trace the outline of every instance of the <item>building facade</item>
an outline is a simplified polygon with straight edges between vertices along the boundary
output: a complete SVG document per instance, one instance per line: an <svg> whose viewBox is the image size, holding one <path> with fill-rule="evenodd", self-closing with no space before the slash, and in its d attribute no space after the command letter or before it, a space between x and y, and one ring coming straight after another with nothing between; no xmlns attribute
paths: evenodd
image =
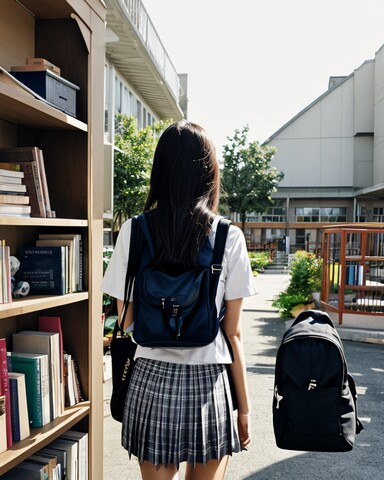
<svg viewBox="0 0 384 480"><path fill-rule="evenodd" d="M105 98L104 121L104 154L105 158L104 187L104 219L111 219L113 215L113 169L115 148L114 144L115 126L114 118L116 113L136 116L138 129L153 124L157 121L171 119L176 121L187 117L187 74L178 74L172 63L141 0L105 0L107 8L106 42L105 51Z"/></svg>
<svg viewBox="0 0 384 480"><path fill-rule="evenodd" d="M367 60L347 77L330 77L328 90L278 130L263 143L274 146L278 150L271 164L285 175L274 195L275 205L261 216L250 215L247 220L246 236L251 247L258 248L272 243L278 247L292 253L301 248L316 252L320 249L322 227L326 225L356 222L382 222L384 218L384 45L375 55L375 59Z"/></svg>

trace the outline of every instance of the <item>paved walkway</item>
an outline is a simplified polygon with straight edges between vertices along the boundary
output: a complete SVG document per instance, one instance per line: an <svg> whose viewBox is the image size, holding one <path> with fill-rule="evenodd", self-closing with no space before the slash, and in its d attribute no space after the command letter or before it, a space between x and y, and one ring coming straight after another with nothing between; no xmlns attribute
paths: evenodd
<svg viewBox="0 0 384 480"><path fill-rule="evenodd" d="M325 453L309 453L281 450L276 447L272 427L272 404L275 358L278 345L285 330L285 322L280 319L271 304L275 295L286 288L289 282L289 275L262 274L255 279L259 294L244 301L243 332L250 392L253 404L252 419L253 442L249 451L234 455L229 464L226 480L299 480L309 478L313 480L361 480L367 478L371 480L381 480L383 474L384 458L384 417L382 413L382 407L384 400L384 346L355 342L345 341L344 344L350 372L354 375L358 386L360 415L365 425L365 429L357 439L356 445L352 452L335 454ZM120 425L111 418L109 411L110 382L105 382L104 453L104 480L137 480L141 478L136 460L129 461L126 452L120 445Z"/></svg>

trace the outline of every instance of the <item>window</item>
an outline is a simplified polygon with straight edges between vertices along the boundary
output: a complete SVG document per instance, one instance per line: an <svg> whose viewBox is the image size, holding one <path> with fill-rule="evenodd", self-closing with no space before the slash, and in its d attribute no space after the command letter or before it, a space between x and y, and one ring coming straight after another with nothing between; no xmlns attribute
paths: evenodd
<svg viewBox="0 0 384 480"><path fill-rule="evenodd" d="M115 112L117 112L121 113L122 95L122 83L118 77L115 77Z"/></svg>
<svg viewBox="0 0 384 480"><path fill-rule="evenodd" d="M374 207L373 210L373 222L384 222L384 207Z"/></svg>
<svg viewBox="0 0 384 480"><path fill-rule="evenodd" d="M347 217L347 207L323 207L319 208L315 207L296 207L295 210L295 221L300 222L345 222Z"/></svg>
<svg viewBox="0 0 384 480"><path fill-rule="evenodd" d="M276 200L274 205L270 207L262 214L261 221L264 222L286 222L287 219L286 214L287 216L285 200Z"/></svg>

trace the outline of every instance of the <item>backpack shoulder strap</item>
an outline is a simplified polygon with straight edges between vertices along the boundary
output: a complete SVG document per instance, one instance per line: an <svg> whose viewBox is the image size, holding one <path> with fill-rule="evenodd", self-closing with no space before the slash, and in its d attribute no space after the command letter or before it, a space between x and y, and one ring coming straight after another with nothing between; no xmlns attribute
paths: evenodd
<svg viewBox="0 0 384 480"><path fill-rule="evenodd" d="M142 213L135 218L137 218L137 222L141 229L147 242L150 252L150 253L152 260L155 256L154 246L152 241L151 236L149 231L145 213Z"/></svg>
<svg viewBox="0 0 384 480"><path fill-rule="evenodd" d="M224 253L228 231L231 223L229 220L222 218L219 221L217 228L214 245L213 253L212 257L211 270L213 274L221 273L222 267L222 261Z"/></svg>

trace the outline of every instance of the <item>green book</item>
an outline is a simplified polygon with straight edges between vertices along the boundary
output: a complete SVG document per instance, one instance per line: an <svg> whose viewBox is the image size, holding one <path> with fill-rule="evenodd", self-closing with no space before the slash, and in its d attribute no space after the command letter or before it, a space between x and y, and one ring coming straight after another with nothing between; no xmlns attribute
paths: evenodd
<svg viewBox="0 0 384 480"><path fill-rule="evenodd" d="M49 378L48 355L19 352L8 352L8 369L12 372L24 373L25 377L27 401L28 412L31 428L39 428L50 422L50 407L49 384Z"/></svg>

